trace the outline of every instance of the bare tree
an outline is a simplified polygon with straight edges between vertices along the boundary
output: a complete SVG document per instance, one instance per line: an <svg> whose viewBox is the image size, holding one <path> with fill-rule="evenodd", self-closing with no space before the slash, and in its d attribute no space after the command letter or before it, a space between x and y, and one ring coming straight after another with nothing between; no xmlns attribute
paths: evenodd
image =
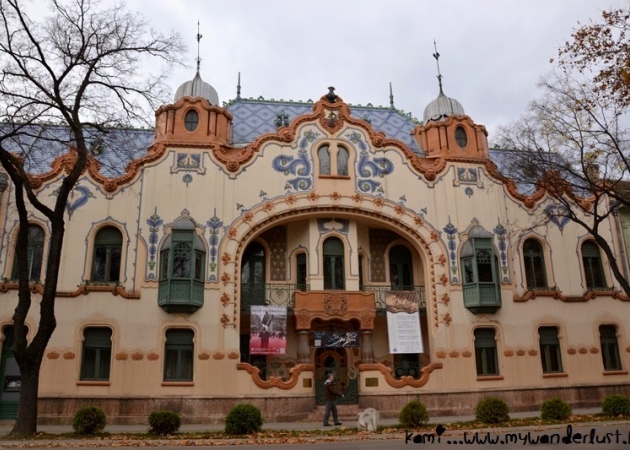
<svg viewBox="0 0 630 450"><path fill-rule="evenodd" d="M18 303L13 316L15 342L13 349L22 377L20 406L16 423L10 434L14 436L27 436L36 433L38 387L41 364L45 349L56 326L55 299L65 225L65 210L69 195L86 167L91 146L108 135L108 128L143 125L165 97L164 75L168 66L178 62L184 50L178 34L154 32L140 16L126 11L122 6L104 7L95 0L49 1L50 15L41 21L33 21L25 4L34 5L20 0L0 0L0 65L2 72L0 83L0 162L13 182L14 202L20 219L16 248L19 277ZM27 260L29 208L44 214L50 223L51 235L37 330L31 342L27 342L26 319L32 304ZM70 150L65 166L66 174L59 182L58 195L54 200L39 198L29 176L29 162L45 157L51 146ZM143 64L152 57L161 60L165 67L154 73L147 73Z"/></svg>
<svg viewBox="0 0 630 450"><path fill-rule="evenodd" d="M520 120L499 130L495 146L511 150L508 166L509 175L519 184L545 189L552 202L545 210L544 220L569 220L577 224L590 233L607 257L614 275L626 294L630 296L630 285L614 252L613 244L605 238L605 230L611 217L621 205L630 207L630 186L628 179L630 172L630 149L627 107L601 97L597 87L590 82L578 81L562 73L552 75L540 83L542 98L532 102Z"/></svg>

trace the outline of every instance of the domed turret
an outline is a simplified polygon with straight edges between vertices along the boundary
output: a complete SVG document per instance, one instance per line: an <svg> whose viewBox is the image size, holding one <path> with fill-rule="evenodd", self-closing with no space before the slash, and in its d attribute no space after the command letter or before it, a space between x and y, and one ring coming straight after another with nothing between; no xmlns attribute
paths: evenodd
<svg viewBox="0 0 630 450"><path fill-rule="evenodd" d="M217 91L209 84L203 81L200 76L199 70L197 70L195 77L191 80L184 83L178 88L175 94L174 101L175 102L182 98L187 96L192 98L199 97L205 98L212 105L219 106L219 99Z"/></svg>
<svg viewBox="0 0 630 450"><path fill-rule="evenodd" d="M443 92L441 86L439 96L428 104L424 111L423 120L426 125L430 120L438 121L452 115L465 115L464 109L460 102L452 98L446 96Z"/></svg>

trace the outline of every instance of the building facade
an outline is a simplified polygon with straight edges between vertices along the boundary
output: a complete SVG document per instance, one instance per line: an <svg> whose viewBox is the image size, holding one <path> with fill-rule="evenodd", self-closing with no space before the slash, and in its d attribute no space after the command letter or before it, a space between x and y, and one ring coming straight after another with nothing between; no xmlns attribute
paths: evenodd
<svg viewBox="0 0 630 450"><path fill-rule="evenodd" d="M630 326L629 299L621 295L605 256L590 237L575 224L555 218L542 224L543 213L557 207L543 191L516 185L500 169L509 152L489 151L486 129L465 115L462 105L441 93L426 109L421 123L393 108L349 106L332 90L315 102L285 102L237 98L220 108L217 92L197 75L178 89L174 102L158 109L154 130L118 130L115 141L93 144L93 158L70 198L56 310L57 327L46 352L40 379L40 421L68 422L81 405L99 405L113 423L143 423L153 409L176 409L187 422L219 422L234 404L248 400L261 406L267 422L320 418L325 373L335 371L347 395L342 402L357 408L374 407L384 416L394 416L407 401L420 398L432 414L467 414L488 393L505 398L513 410L535 409L547 398L559 395L575 406L597 405L607 393L630 393L630 344L624 330ZM9 184L2 195L0 222L3 230L0 251L0 326L2 343L0 412L5 419L15 414L19 398L19 375L11 351L11 319L17 300L14 250L18 221ZM423 353L398 355L390 353L384 298L389 291L415 292L419 310ZM252 304L288 307L285 354L266 356L250 354L250 331L261 319L250 314ZM41 289L49 232L45 218L32 210L29 234L29 268L35 300ZM51 201L63 173L63 154L59 152L30 165L39 199ZM322 348L312 338L316 331L359 332L359 347ZM621 257L625 256L619 223L611 220L607 235ZM34 336L39 312L34 301L27 322Z"/></svg>

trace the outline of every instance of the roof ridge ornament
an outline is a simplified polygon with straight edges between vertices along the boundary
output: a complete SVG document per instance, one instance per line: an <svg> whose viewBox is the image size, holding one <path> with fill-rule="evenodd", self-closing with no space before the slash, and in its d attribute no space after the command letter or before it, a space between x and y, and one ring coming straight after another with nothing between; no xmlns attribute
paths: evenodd
<svg viewBox="0 0 630 450"><path fill-rule="evenodd" d="M436 42L434 38L434 47L435 53L433 53L433 56L436 60L438 74L437 77L439 84L440 94L444 95L443 91L442 78L443 78L441 74L439 63L440 54L437 50Z"/></svg>
<svg viewBox="0 0 630 450"><path fill-rule="evenodd" d="M331 86L327 88L329 89L329 91L326 95L326 99L331 103L333 103L337 100L338 96L334 93L335 88Z"/></svg>
<svg viewBox="0 0 630 450"><path fill-rule="evenodd" d="M394 105L394 99L392 87L392 82L389 82L390 98L390 108L392 109L396 109Z"/></svg>
<svg viewBox="0 0 630 450"><path fill-rule="evenodd" d="M200 70L200 65L201 61L200 54L200 42L203 36L200 33L200 23L198 19L198 32L196 36L196 38L198 45L198 52L196 60L197 66L197 74L199 74Z"/></svg>
<svg viewBox="0 0 630 450"><path fill-rule="evenodd" d="M237 91L236 95L236 99L239 100L241 99L241 74L242 73L238 72Z"/></svg>

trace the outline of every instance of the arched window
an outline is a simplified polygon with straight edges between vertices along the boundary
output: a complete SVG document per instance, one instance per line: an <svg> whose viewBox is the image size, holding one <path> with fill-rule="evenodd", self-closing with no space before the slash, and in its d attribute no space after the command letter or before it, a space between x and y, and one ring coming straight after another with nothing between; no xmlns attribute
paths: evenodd
<svg viewBox="0 0 630 450"><path fill-rule="evenodd" d="M413 290L414 283L413 278L413 272L412 255L409 249L402 245L396 245L390 250L389 255L390 280L392 290Z"/></svg>
<svg viewBox="0 0 630 450"><path fill-rule="evenodd" d="M195 130L197 128L199 121L199 115L196 110L192 109L186 112L184 120L186 130L191 132Z"/></svg>
<svg viewBox="0 0 630 450"><path fill-rule="evenodd" d="M342 176L348 176L348 168L349 154L348 150L341 146L338 147L337 162L337 175Z"/></svg>
<svg viewBox="0 0 630 450"><path fill-rule="evenodd" d="M264 246L256 241L249 244L244 253L241 265L241 308L247 307L251 305L265 305L266 273L266 258Z"/></svg>
<svg viewBox="0 0 630 450"><path fill-rule="evenodd" d="M541 245L536 239L527 239L523 246L523 254L526 278L527 285L528 289L532 290L536 288L543 288L547 286L543 250Z"/></svg>
<svg viewBox="0 0 630 450"><path fill-rule="evenodd" d="M195 225L188 219L181 219L174 225L171 233L167 238L162 246L160 254L160 267L159 304L168 312L180 312L191 313L203 306L205 266L205 247L201 238L195 231Z"/></svg>
<svg viewBox="0 0 630 450"><path fill-rule="evenodd" d="M41 279L41 273L43 257L43 251L45 238L45 234L42 228L37 225L29 225L28 228L27 259L29 280L33 281L37 281ZM17 252L14 258L14 260L12 279L17 281L19 278Z"/></svg>
<svg viewBox="0 0 630 450"><path fill-rule="evenodd" d="M324 290L345 290L345 276L344 253L344 246L341 240L332 236L326 240L323 245L324 261Z"/></svg>
<svg viewBox="0 0 630 450"><path fill-rule="evenodd" d="M320 175L330 175L331 171L330 154L328 145L325 145L318 149L319 169Z"/></svg>
<svg viewBox="0 0 630 450"><path fill-rule="evenodd" d="M307 259L305 253L301 253L296 256L296 267L297 271L296 276L297 289L303 291L307 291Z"/></svg>
<svg viewBox="0 0 630 450"><path fill-rule="evenodd" d="M116 228L111 226L100 229L95 235L91 282L117 282L120 278L121 255L122 245L122 233Z"/></svg>
<svg viewBox="0 0 630 450"><path fill-rule="evenodd" d="M465 148L467 145L468 141L467 134L463 127L459 126L458 126L455 131L455 137L457 145L461 148Z"/></svg>
<svg viewBox="0 0 630 450"><path fill-rule="evenodd" d="M582 246L582 258L587 288L592 289L605 287L605 280L599 248L595 242L591 241L585 241Z"/></svg>
<svg viewBox="0 0 630 450"><path fill-rule="evenodd" d="M557 327L541 327L538 329L539 335L539 343L543 373L563 372L562 366L561 353Z"/></svg>
<svg viewBox="0 0 630 450"><path fill-rule="evenodd" d="M499 375L499 369L495 334L496 335L494 328L476 328L474 331L475 342L474 340L475 350L475 354L477 374L479 376L484 376Z"/></svg>
<svg viewBox="0 0 630 450"><path fill-rule="evenodd" d="M190 329L170 329L166 331L164 375L164 381L193 381L194 345L193 341L194 335L194 331Z"/></svg>
<svg viewBox="0 0 630 450"><path fill-rule="evenodd" d="M617 336L617 327L614 325L600 325L599 329L601 350L604 369L605 371L614 370L620 370L622 369Z"/></svg>
<svg viewBox="0 0 630 450"><path fill-rule="evenodd" d="M89 381L108 381L110 376L111 355L112 341L111 343L112 331L110 328L102 327L85 328L81 364L81 375L79 379Z"/></svg>

